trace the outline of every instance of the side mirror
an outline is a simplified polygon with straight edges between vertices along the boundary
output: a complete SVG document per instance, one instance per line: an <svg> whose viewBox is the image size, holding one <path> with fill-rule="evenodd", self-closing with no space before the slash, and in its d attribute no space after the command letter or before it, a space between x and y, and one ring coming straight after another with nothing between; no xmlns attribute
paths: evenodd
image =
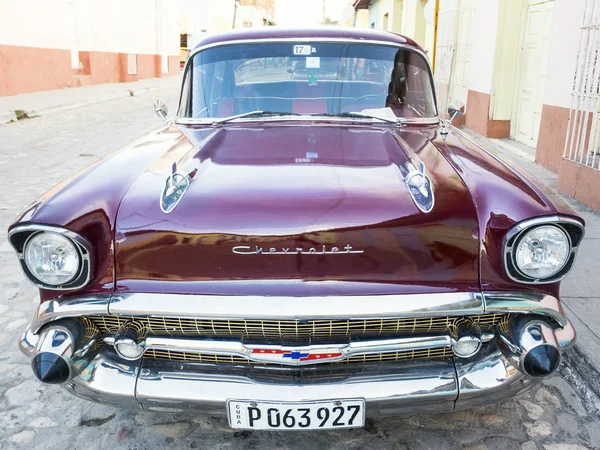
<svg viewBox="0 0 600 450"><path fill-rule="evenodd" d="M163 121L167 122L167 119L168 109L166 105L163 101L159 100L155 100L157 101L154 104L154 110L157 116L159 116Z"/></svg>
<svg viewBox="0 0 600 450"><path fill-rule="evenodd" d="M450 117L449 122L452 123L452 122L455 118L460 116L464 114L465 112L465 107L464 102L463 102L459 100L454 100L456 101L451 102L448 107L448 114Z"/></svg>

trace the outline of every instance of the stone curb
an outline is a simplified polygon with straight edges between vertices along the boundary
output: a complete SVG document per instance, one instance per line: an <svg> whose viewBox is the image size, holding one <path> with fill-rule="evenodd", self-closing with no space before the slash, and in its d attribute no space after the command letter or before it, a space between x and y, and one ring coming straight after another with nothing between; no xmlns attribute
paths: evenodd
<svg viewBox="0 0 600 450"><path fill-rule="evenodd" d="M587 352L587 351L576 342L574 346L562 354L563 363L567 363L573 370L579 374L593 392L600 398L600 367L596 367L593 362L594 360Z"/></svg>
<svg viewBox="0 0 600 450"><path fill-rule="evenodd" d="M98 96L83 101L79 101L46 107L22 110L27 116L32 117L55 113L68 110L109 101L114 99L123 98L131 96L135 96L161 89L169 85L157 85L134 89L125 89ZM0 125L7 124L18 120L15 111L0 111Z"/></svg>
<svg viewBox="0 0 600 450"><path fill-rule="evenodd" d="M596 367L592 362L592 360L583 348L576 343L572 348L563 355L564 361L583 378L590 389L600 398L600 368Z"/></svg>

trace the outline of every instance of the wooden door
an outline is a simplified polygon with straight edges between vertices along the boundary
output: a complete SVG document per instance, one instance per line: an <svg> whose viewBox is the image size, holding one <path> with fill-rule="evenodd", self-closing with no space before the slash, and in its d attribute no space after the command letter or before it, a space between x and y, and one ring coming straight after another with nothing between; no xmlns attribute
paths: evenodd
<svg viewBox="0 0 600 450"><path fill-rule="evenodd" d="M538 138L543 100L546 81L554 1L550 1L534 3L531 0L527 8L524 36L522 50L522 64L518 97L515 133L514 138L519 141L532 147L536 147Z"/></svg>

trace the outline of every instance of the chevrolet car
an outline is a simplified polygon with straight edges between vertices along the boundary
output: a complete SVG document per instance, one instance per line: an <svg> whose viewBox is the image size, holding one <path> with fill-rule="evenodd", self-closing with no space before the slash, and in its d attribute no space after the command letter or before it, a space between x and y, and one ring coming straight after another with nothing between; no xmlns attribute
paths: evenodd
<svg viewBox="0 0 600 450"><path fill-rule="evenodd" d="M362 427L368 416L450 412L517 396L557 370L563 353L575 343L575 331L560 304L559 286L570 270L584 234L584 222L561 198L492 155L451 123L465 108L457 103L440 113L428 56L413 40L383 31L330 28L293 30L270 28L236 31L207 37L192 50L185 66L178 109L172 118L160 101L154 109L165 121L162 127L108 156L58 185L22 212L7 231L26 278L39 288L40 303L19 344L40 383L60 385L76 396L95 402L159 412L185 411L224 416L235 429L318 429Z"/></svg>

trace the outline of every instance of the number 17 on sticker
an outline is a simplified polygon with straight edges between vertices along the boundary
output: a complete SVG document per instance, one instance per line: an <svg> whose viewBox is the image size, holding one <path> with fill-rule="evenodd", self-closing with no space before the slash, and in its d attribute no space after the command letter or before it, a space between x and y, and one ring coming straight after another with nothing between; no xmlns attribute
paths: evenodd
<svg viewBox="0 0 600 450"><path fill-rule="evenodd" d="M295 45L293 49L294 55L311 55L311 46L309 45Z"/></svg>

